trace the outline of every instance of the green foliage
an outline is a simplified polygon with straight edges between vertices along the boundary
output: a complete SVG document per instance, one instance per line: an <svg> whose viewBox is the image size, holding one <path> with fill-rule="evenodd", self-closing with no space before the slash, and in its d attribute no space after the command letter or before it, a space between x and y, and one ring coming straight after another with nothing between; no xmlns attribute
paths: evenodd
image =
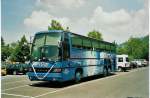
<svg viewBox="0 0 150 98"><path fill-rule="evenodd" d="M48 30L64 30L64 29L61 24L57 21L56 20L52 20L51 22L51 26L48 26Z"/></svg>
<svg viewBox="0 0 150 98"><path fill-rule="evenodd" d="M120 46L122 45L118 46L117 50L117 54L121 54L120 55L122 54L126 54L126 51L125 46Z"/></svg>
<svg viewBox="0 0 150 98"><path fill-rule="evenodd" d="M10 56L11 51L9 45L4 46L3 44L1 47L1 60L4 61Z"/></svg>
<svg viewBox="0 0 150 98"><path fill-rule="evenodd" d="M128 54L130 59L142 59L143 58L148 60L149 48L149 36L148 35L142 38L135 38L131 37L128 41L118 46L117 50L117 54Z"/></svg>
<svg viewBox="0 0 150 98"><path fill-rule="evenodd" d="M17 47L17 42L12 42L10 45L11 48L14 49L15 49L16 45Z"/></svg>
<svg viewBox="0 0 150 98"><path fill-rule="evenodd" d="M23 36L14 49L12 55L11 53L10 59L11 61L20 62L24 63L26 60L29 60L30 54L29 56L30 52L30 48L27 43L27 41L25 37L26 36Z"/></svg>
<svg viewBox="0 0 150 98"><path fill-rule="evenodd" d="M149 58L149 36L146 36L141 39L142 41L142 43L141 44L143 45L142 48L143 46L142 50L143 48L143 53L142 57L148 60Z"/></svg>
<svg viewBox="0 0 150 98"><path fill-rule="evenodd" d="M9 45L5 45L5 43L3 37L1 37L1 60L4 61L9 57L11 52L10 49Z"/></svg>
<svg viewBox="0 0 150 98"><path fill-rule="evenodd" d="M90 31L88 34L88 37L94 38L99 40L103 40L102 35L99 31L93 30L94 31Z"/></svg>

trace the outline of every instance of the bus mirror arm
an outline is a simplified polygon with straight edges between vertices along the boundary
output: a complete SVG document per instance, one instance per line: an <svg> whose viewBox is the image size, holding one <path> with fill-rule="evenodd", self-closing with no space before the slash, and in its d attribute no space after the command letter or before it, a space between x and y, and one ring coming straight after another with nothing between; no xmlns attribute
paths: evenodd
<svg viewBox="0 0 150 98"><path fill-rule="evenodd" d="M62 41L58 41L58 47L62 47L63 42Z"/></svg>
<svg viewBox="0 0 150 98"><path fill-rule="evenodd" d="M32 46L34 46L34 44L30 42L31 43L27 43L27 45Z"/></svg>
<svg viewBox="0 0 150 98"><path fill-rule="evenodd" d="M33 43L27 43L27 45L31 45Z"/></svg>

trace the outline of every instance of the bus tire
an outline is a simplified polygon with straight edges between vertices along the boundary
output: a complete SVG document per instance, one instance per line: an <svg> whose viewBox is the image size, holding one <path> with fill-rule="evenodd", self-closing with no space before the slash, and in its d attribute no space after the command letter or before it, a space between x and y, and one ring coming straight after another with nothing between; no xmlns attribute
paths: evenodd
<svg viewBox="0 0 150 98"><path fill-rule="evenodd" d="M82 76L82 72L77 70L75 73L75 82L78 83L81 81Z"/></svg>
<svg viewBox="0 0 150 98"><path fill-rule="evenodd" d="M104 77L108 75L108 68L104 67L103 70L103 75Z"/></svg>
<svg viewBox="0 0 150 98"><path fill-rule="evenodd" d="M108 75L111 75L111 68L108 68Z"/></svg>
<svg viewBox="0 0 150 98"><path fill-rule="evenodd" d="M17 75L17 71L15 69L13 72L13 75Z"/></svg>

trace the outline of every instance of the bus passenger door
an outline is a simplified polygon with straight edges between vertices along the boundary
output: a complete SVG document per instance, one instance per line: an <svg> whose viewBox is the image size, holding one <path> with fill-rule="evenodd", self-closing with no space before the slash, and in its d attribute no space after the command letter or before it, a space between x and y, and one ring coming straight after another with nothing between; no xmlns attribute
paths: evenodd
<svg viewBox="0 0 150 98"><path fill-rule="evenodd" d="M67 60L70 56L70 51L69 42L69 38L68 34L70 33L64 33L64 37L63 46L63 60Z"/></svg>

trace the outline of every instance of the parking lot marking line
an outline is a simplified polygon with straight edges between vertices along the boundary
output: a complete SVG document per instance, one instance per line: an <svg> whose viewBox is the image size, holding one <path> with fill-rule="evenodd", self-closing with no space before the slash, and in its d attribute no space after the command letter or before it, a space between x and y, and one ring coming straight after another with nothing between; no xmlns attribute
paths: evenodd
<svg viewBox="0 0 150 98"><path fill-rule="evenodd" d="M75 87L82 86L80 85L85 85L89 83L95 82L101 80L103 80L115 77L117 76L117 77L121 75L129 74L129 73L126 73L122 74L118 74L113 76L107 77L100 79L92 80L94 81L83 82L79 84L74 85L64 88L57 90L51 91L53 92L48 92L43 94L32 97L32 98L36 98L50 94L62 91L68 89ZM139 70L134 70L130 72L131 73L138 71Z"/></svg>
<svg viewBox="0 0 150 98"><path fill-rule="evenodd" d="M15 87L2 90L3 91L11 90L14 89L24 87L29 85L22 85L24 86L19 86Z"/></svg>
<svg viewBox="0 0 150 98"><path fill-rule="evenodd" d="M49 92L39 95L33 97L31 98L36 98L46 95L50 94L64 90L65 89L58 89L60 90L55 90L51 92Z"/></svg>
<svg viewBox="0 0 150 98"><path fill-rule="evenodd" d="M6 80L12 78L16 79L17 78L23 78L27 76L23 75L25 76L13 75L8 75L6 76L2 76L1 78L2 80Z"/></svg>
<svg viewBox="0 0 150 98"><path fill-rule="evenodd" d="M12 82L4 83L6 85L7 84L11 84L20 82L25 81L30 81L28 80L22 80L20 81L16 81Z"/></svg>
<svg viewBox="0 0 150 98"><path fill-rule="evenodd" d="M28 96L15 94L5 93L0 93L6 95L15 96L22 97L33 98L32 96Z"/></svg>
<svg viewBox="0 0 150 98"><path fill-rule="evenodd" d="M19 86L15 87L2 90L3 91L11 90L14 89L18 88L25 87L29 85L33 85L31 84L26 84L28 85ZM35 82L34 84L36 84ZM38 84L38 83L37 82L37 84Z"/></svg>
<svg viewBox="0 0 150 98"><path fill-rule="evenodd" d="M99 79L95 80L86 82L83 82L79 84L77 84L67 87L57 90L51 91L53 92L49 92L39 95L35 96L32 98L36 98L46 95L58 92L68 89L80 86L85 85L89 83L96 82L94 81L99 81ZM107 78L102 78L104 79L100 79L103 80ZM113 77L112 75L111 77ZM110 77L109 76L109 78L110 78Z"/></svg>

